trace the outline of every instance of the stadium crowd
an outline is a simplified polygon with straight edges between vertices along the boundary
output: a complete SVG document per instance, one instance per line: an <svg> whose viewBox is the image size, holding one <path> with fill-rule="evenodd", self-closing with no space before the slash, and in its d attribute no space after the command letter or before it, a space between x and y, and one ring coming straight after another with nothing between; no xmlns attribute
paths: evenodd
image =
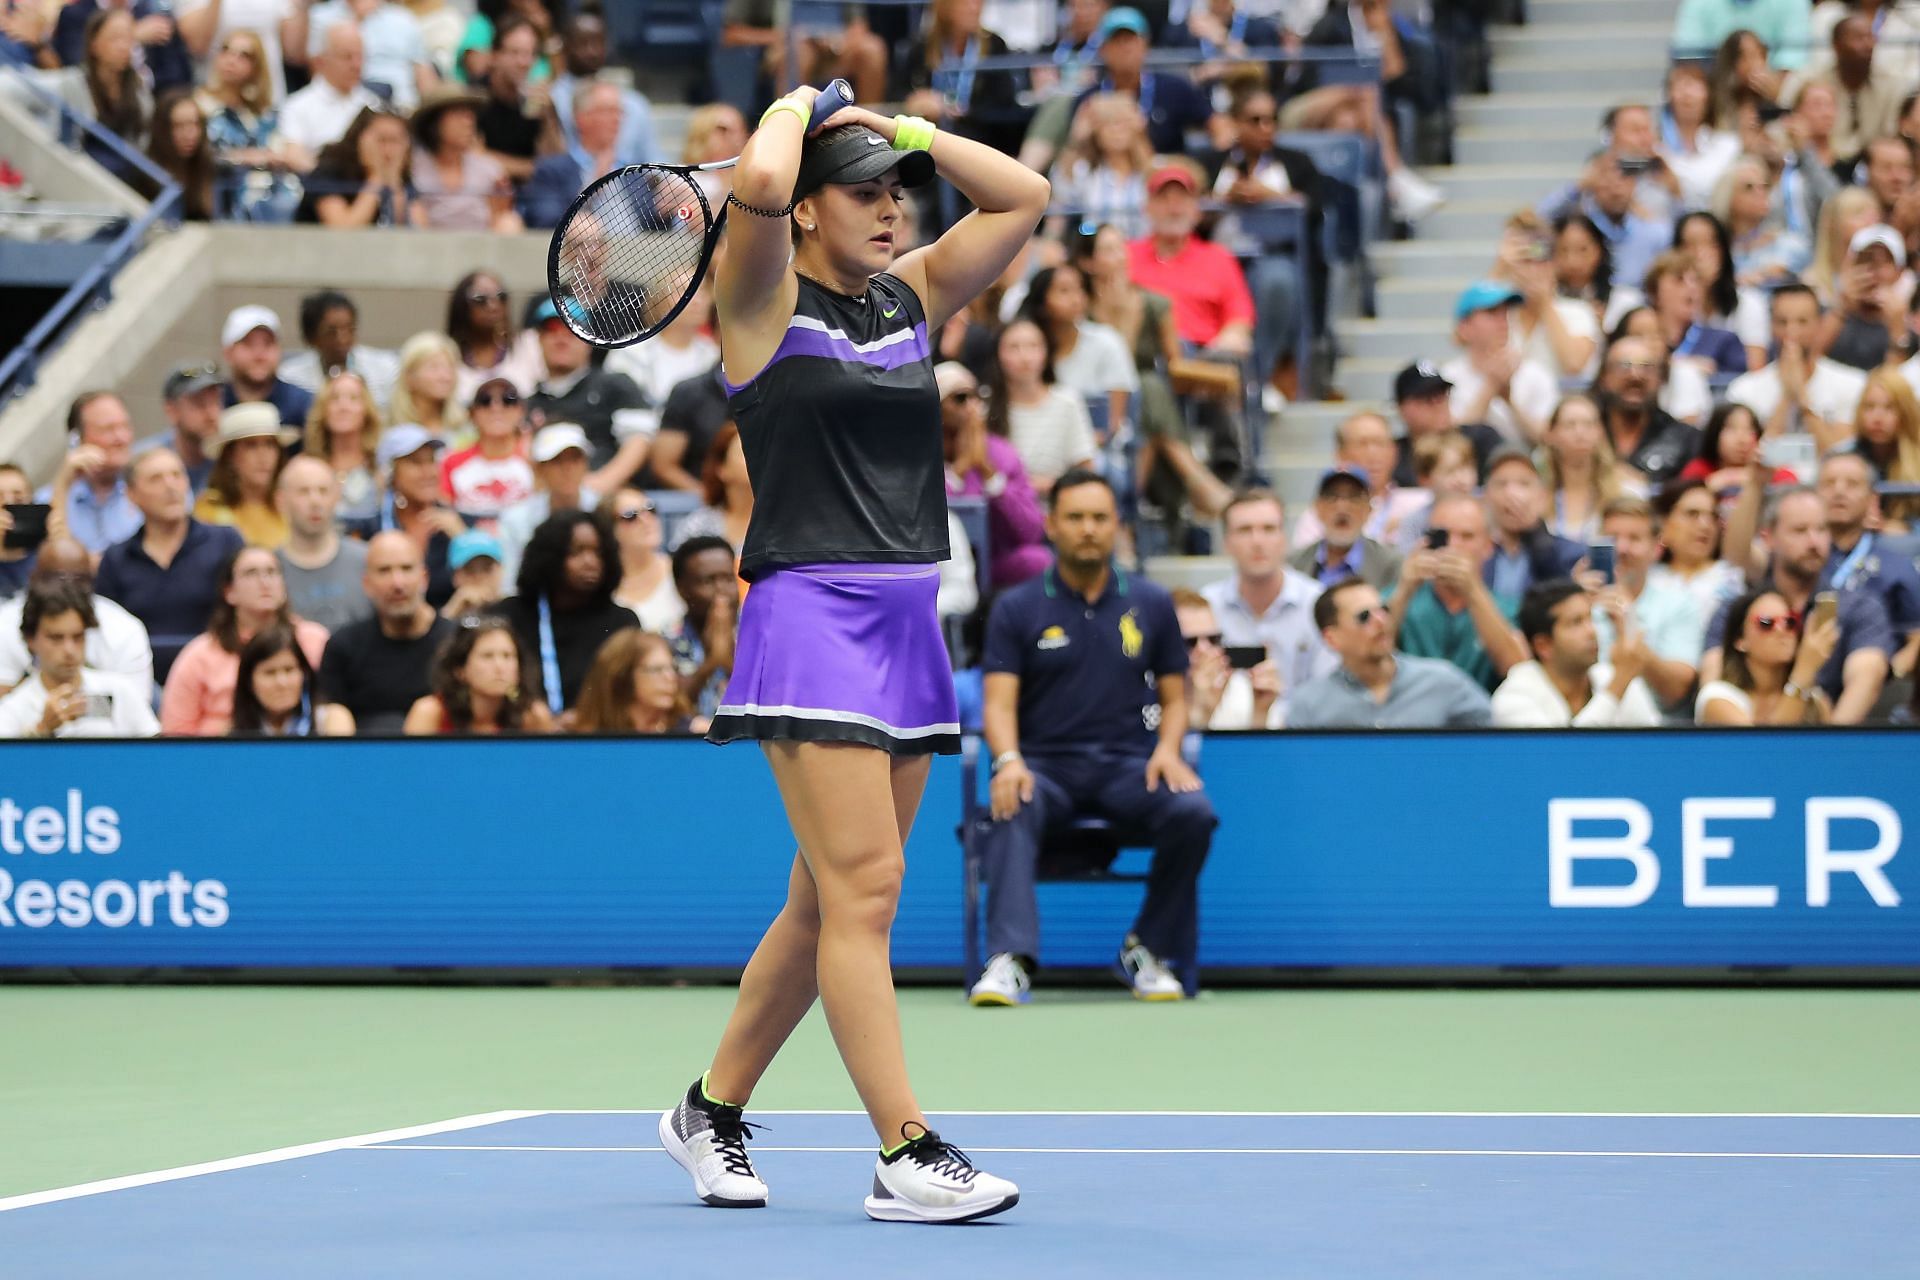
<svg viewBox="0 0 1920 1280"><path fill-rule="evenodd" d="M1374 150L1387 209L1403 225L1434 212L1443 196L1414 172L1407 121L1445 112L1457 31L1486 6L1436 3L1427 26L1380 0L1189 4L1167 10L938 0L925 12L881 8L797 45L808 79L846 74L862 93L990 140L1052 174L1056 212L999 284L936 337L955 556L941 592L962 691L976 687L981 638L998 594L1049 570L1053 482L1091 467L1118 492L1124 562L1220 543L1232 570L1174 601L1187 648L1195 729L1817 723L1905 720L1920 637L1920 581L1909 525L1920 506L1920 186L1920 5L1882 0L1682 0L1660 101L1617 103L1584 169L1505 220L1496 257L1456 300L1452 343L1400 371L1389 406L1353 406L1308 508L1291 512L1263 481L1255 426L1298 391L1300 328L1337 343L1325 261L1351 192L1281 131L1358 132ZM602 354L575 337L543 296L519 300L482 270L452 286L444 324L387 351L360 343L355 300L335 290L307 296L292 324L246 304L154 393L77 397L41 531L0 512L0 733L698 732L725 689L741 592L734 564L754 504L703 294L656 340ZM511 233L550 226L585 183L657 152L649 102L608 66L608 24L597 7L526 0L201 0L12 5L0 36L14 58L79 69L99 121L142 147L185 189L187 216ZM763 80L784 83L777 9L735 0L721 42L762 51ZM732 105L694 112L682 162L734 155L748 126ZM1317 46L1378 58L1377 85L1319 83L1313 62L1254 56ZM1298 208L1313 229L1305 274L1261 237L1261 211ZM903 253L957 213L936 197L903 212ZM0 498L31 512L26 473L0 465ZM1799 15L1759 31L1748 10ZM1189 65L1148 59L1167 48L1195 50Z"/></svg>

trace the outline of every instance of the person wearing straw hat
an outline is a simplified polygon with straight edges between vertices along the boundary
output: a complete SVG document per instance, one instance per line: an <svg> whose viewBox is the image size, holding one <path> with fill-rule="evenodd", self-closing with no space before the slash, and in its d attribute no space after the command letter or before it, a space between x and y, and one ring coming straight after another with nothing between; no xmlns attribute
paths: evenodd
<svg viewBox="0 0 1920 1280"><path fill-rule="evenodd" d="M435 86L425 94L411 121L416 144L412 169L414 184L429 227L446 230L489 231L499 234L518 234L525 226L513 208L512 190L503 167L478 144L478 114L487 98L465 86L450 83Z"/></svg>
<svg viewBox="0 0 1920 1280"><path fill-rule="evenodd" d="M288 538L288 526L274 499L275 484L289 446L299 438L299 431L281 425L279 411L270 403L258 401L233 405L221 413L216 434L204 447L214 464L205 489L193 510L194 518L209 524L227 525L238 530L248 545L277 550Z"/></svg>

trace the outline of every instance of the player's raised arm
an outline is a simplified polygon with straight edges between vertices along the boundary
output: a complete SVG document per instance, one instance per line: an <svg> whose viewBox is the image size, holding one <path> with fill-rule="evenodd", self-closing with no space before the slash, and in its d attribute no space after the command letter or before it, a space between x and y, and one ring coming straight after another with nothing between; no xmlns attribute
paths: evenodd
<svg viewBox="0 0 1920 1280"><path fill-rule="evenodd" d="M752 325L761 315L778 310L783 318L791 312L794 287L789 261L792 255L790 215L803 147L817 90L803 85L773 103L750 138L736 166L725 235L725 253L721 255L716 274L716 305L722 325Z"/></svg>
<svg viewBox="0 0 1920 1280"><path fill-rule="evenodd" d="M1050 202L1050 181L1017 160L987 146L906 116L889 121L860 120L897 143L899 129L924 130L937 171L976 207L934 243L901 257L893 272L915 289L924 302L930 329L936 330L997 279L1032 235Z"/></svg>

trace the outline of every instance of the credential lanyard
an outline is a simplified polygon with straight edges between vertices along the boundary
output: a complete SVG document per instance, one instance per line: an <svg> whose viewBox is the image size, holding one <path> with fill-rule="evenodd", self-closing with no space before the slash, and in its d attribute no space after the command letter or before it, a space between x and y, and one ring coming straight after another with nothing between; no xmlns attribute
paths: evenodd
<svg viewBox="0 0 1920 1280"><path fill-rule="evenodd" d="M543 682L549 707L557 715L563 710L564 701L549 601L543 594L538 600L538 625L540 654Z"/></svg>

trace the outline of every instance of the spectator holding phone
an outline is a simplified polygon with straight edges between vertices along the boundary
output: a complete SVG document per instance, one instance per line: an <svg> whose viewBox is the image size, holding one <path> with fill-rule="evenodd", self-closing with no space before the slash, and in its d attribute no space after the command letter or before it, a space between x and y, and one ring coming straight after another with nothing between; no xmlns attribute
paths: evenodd
<svg viewBox="0 0 1920 1280"><path fill-rule="evenodd" d="M1309 574L1288 567L1284 511L1280 498L1270 490L1252 489L1237 493L1222 514L1225 550L1235 566L1233 576L1206 585L1200 592L1226 645L1241 650L1260 650L1265 656L1252 667L1262 684L1276 687L1272 716L1283 719L1289 691L1331 671L1338 659L1325 647L1311 610L1322 589ZM1190 644L1189 649L1196 672L1213 661ZM1186 629L1187 612L1181 612L1183 634L1193 637ZM1259 669L1269 665L1274 669L1271 678ZM1197 684L1196 699L1204 693Z"/></svg>
<svg viewBox="0 0 1920 1280"><path fill-rule="evenodd" d="M1438 501L1431 515L1426 548L1409 556L1393 601L1394 645L1407 656L1445 659L1490 692L1511 667L1527 658L1524 643L1512 624L1519 600L1491 589L1484 569L1493 552L1485 509L1473 498L1452 498Z"/></svg>
<svg viewBox="0 0 1920 1280"><path fill-rule="evenodd" d="M1195 731L1228 731L1284 728L1284 713L1279 672L1262 645L1227 647L1213 610L1204 595L1182 587L1172 592L1173 605L1188 655L1189 699L1189 725Z"/></svg>
<svg viewBox="0 0 1920 1280"><path fill-rule="evenodd" d="M1485 565L1485 578L1495 594L1518 600L1536 583L1571 576L1584 557L1584 544L1552 533L1542 519L1549 495L1529 454L1517 449L1504 449L1489 462L1485 487L1487 508L1493 519L1493 550Z"/></svg>
<svg viewBox="0 0 1920 1280"><path fill-rule="evenodd" d="M1595 596L1599 662L1607 662L1618 630L1612 619L1624 612L1644 639L1647 651L1641 675L1663 707L1681 707L1694 687L1707 619L1685 588L1653 577L1660 551L1653 509L1644 499L1625 495L1611 500L1602 511L1601 529L1604 542L1589 550L1595 569L1606 580ZM1613 560L1611 572L1603 572L1601 551Z"/></svg>
<svg viewBox="0 0 1920 1280"><path fill-rule="evenodd" d="M47 534L46 511L44 505L33 511L32 489L24 470L14 463L0 463L0 600L12 598L24 588L33 569L36 550ZM9 508L23 508L17 513Z"/></svg>
<svg viewBox="0 0 1920 1280"><path fill-rule="evenodd" d="M86 634L96 623L90 591L82 580L61 576L33 584L27 591L21 617L21 632L34 658L36 673L0 700L0 738L152 737L159 728L146 698L128 679L85 666Z"/></svg>
<svg viewBox="0 0 1920 1280"><path fill-rule="evenodd" d="M96 624L87 630L84 658L86 667L125 678L141 695L150 699L153 682L153 660L148 634L142 622L112 600L93 593L91 600ZM0 696L20 684L32 671L33 659L21 630L25 593L0 603ZM66 577L85 584L91 593L94 575L91 557L77 541L66 537L47 540L41 547L26 586ZM0 470L0 484L4 484L6 474Z"/></svg>
<svg viewBox="0 0 1920 1280"><path fill-rule="evenodd" d="M1660 712L1642 676L1650 654L1623 601L1615 596L1601 605L1617 632L1611 663L1600 662L1593 603L1583 587L1566 578L1540 583L1529 590L1519 610L1519 623L1532 657L1511 669L1491 699L1492 724L1500 728L1651 728L1660 725Z"/></svg>
<svg viewBox="0 0 1920 1280"><path fill-rule="evenodd" d="M1728 636L1721 648L1710 656L1718 675L1704 682L1696 703L1696 723L1711 726L1797 725L1830 723L1834 714L1826 691L1817 684L1819 670L1830 661L1840 641L1840 627L1835 610L1816 607L1801 638L1802 617L1779 592L1763 587L1731 601L1722 623Z"/></svg>
<svg viewBox="0 0 1920 1280"><path fill-rule="evenodd" d="M1833 723L1862 724L1874 709L1887 677L1890 659L1898 645L1884 605L1870 591L1846 590L1835 593L1833 611L1839 625L1836 642L1813 676L1832 704ZM1768 578L1758 584L1782 599L1798 618L1807 618L1827 577L1832 538L1827 526L1826 503L1815 489L1802 486L1787 491L1772 500L1765 517L1763 537L1771 562ZM1710 622L1701 668L1702 687L1722 678L1726 637L1745 638L1731 629L1732 605L1728 605Z"/></svg>
<svg viewBox="0 0 1920 1280"><path fill-rule="evenodd" d="M1844 366L1868 372L1887 362L1890 353L1898 353L1907 340L1907 304L1914 285L1907 273L1906 246L1898 233L1882 223L1858 230L1849 243L1845 270L1839 281L1837 306L1822 317L1818 343L1826 357Z"/></svg>
<svg viewBox="0 0 1920 1280"><path fill-rule="evenodd" d="M310 737L319 735L315 671L293 628L275 622L254 636L241 648L233 699L233 711L228 737Z"/></svg>
<svg viewBox="0 0 1920 1280"><path fill-rule="evenodd" d="M1296 690L1287 714L1294 729L1358 729L1477 728L1489 725L1489 695L1453 663L1396 652L1393 621L1377 590L1362 580L1350 579L1328 589L1314 605L1314 615L1328 648L1340 657L1338 669Z"/></svg>

